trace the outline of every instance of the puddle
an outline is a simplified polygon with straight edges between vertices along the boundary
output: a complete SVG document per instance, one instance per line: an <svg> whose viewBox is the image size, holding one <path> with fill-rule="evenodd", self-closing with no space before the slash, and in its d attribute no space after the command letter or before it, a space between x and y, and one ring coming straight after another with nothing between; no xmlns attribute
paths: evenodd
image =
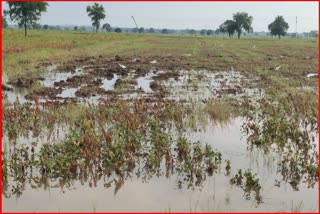
<svg viewBox="0 0 320 214"><path fill-rule="evenodd" d="M42 86L47 87L53 87L55 82L65 81L69 78L73 78L72 77L81 75L83 71L82 72L82 68L77 68L75 72L50 72L50 68L49 71L44 77L46 79L42 81L39 81Z"/></svg>
<svg viewBox="0 0 320 214"><path fill-rule="evenodd" d="M251 80L243 76L239 72L233 71L216 72L214 73L204 70L196 71L193 70L189 71L183 70L179 72L179 76L174 78L171 77L163 80L153 80L156 77L167 73L171 71L164 71L150 72L136 79L137 83L133 90L140 90L144 93L149 94L154 92L150 85L150 84L154 82L161 85L168 92L164 97L164 99L171 100L200 100L212 98L221 99L225 97L230 97L240 99L244 96L250 96L254 98L264 97L264 90L253 88L248 88L248 84ZM69 78L80 75L82 71L81 69L77 69L75 73L50 73L45 76L45 80L39 82L45 87L54 87L55 82L65 81ZM81 102L86 101L82 98L77 98L75 92L81 88L84 84L78 87L74 87L70 83L70 87L62 87L63 91L55 97L58 98L75 98ZM20 101L21 102L26 102L25 95L27 95L29 91L15 88L15 91L3 92L8 95L9 102L12 103L16 100L17 95ZM112 79L104 78L100 87L106 91L113 91L116 81L121 77L114 73ZM119 96L123 99L133 99L138 97L136 96L146 96L140 93L133 92L124 94ZM130 72L129 76L134 79L135 72Z"/></svg>
<svg viewBox="0 0 320 214"><path fill-rule="evenodd" d="M25 95L29 94L28 93L28 90L24 89L21 89L13 88L13 91L4 91L2 92L2 96L6 96L7 98L9 103L13 103L18 99L20 103L25 103L29 101L25 99Z"/></svg>
<svg viewBox="0 0 320 214"><path fill-rule="evenodd" d="M107 91L111 91L114 90L114 86L116 82L120 77L116 74L114 74L113 78L110 80L106 79L102 80L102 84L101 88L102 88Z"/></svg>
<svg viewBox="0 0 320 214"><path fill-rule="evenodd" d="M134 172L125 177L124 183L118 187L117 194L114 193L116 182L120 180L116 175L95 177L87 177L85 183L80 176L73 179L71 184L64 184L62 180L52 180L44 186L35 186L35 181L30 180L32 185L25 185L23 193L19 198L11 197L3 197L3 211L42 211L46 212L81 211L91 212L96 211L152 211L195 212L221 211L228 212L242 211L257 212L261 211L274 212L287 212L303 203L300 211L317 211L318 203L318 188L307 188L306 184L301 183L299 191L294 191L290 185L283 182L277 168L277 154L264 155L257 150L250 151L246 150L246 140L240 130L243 118L236 118L224 126L208 125L205 131L197 132L190 130L186 131L187 138L193 141L207 142L222 153L223 159L231 161L231 174L226 176L225 164L222 165L218 172L204 181L203 188L195 188L179 187L179 175L171 174L167 179L165 176L139 175ZM238 169L249 168L256 174L262 186L261 194L264 202L257 207L251 200L246 200L241 189L231 185L229 180ZM280 179L280 186L275 186L275 179Z"/></svg>
<svg viewBox="0 0 320 214"><path fill-rule="evenodd" d="M51 71L44 75L44 79L38 82L44 87L55 89L64 90L56 95L50 95L50 99L53 101L63 98L74 98L75 101L82 102L92 97L83 98L77 97L76 93L81 87L86 85L94 91L89 93L102 96L104 91L113 91L117 80L123 77L130 82L123 82L121 90L117 92L117 96L122 99L132 99L138 96L148 97L151 93L162 97L167 100L183 100L187 101L194 100L200 100L212 98L221 99L228 97L234 98L239 100L244 96L250 96L255 98L264 97L264 91L253 87L251 83L256 80L244 76L232 68L230 71L212 72L205 70L189 70L172 71L160 70L156 71L152 70L148 71L143 70L137 71L133 69L129 72L124 74L118 74L112 71L103 70L105 65L97 65L93 66L83 66L75 69L75 72L56 72L56 65L50 68ZM8 95L8 99L10 103L14 102L17 95L21 102L26 102L25 96L29 92L26 90L21 91L13 90L15 91L3 93ZM39 98L40 102L44 100L46 96L41 95ZM125 69L126 67L118 63L116 64ZM99 69L94 74L92 69ZM44 93L50 93L49 89ZM98 88L105 89L99 91ZM7 78L3 78L5 82ZM124 77L128 75L129 78Z"/></svg>
<svg viewBox="0 0 320 214"><path fill-rule="evenodd" d="M77 93L75 92L81 88L66 88L68 89L64 89L61 94L57 95L57 97L66 98L72 98L76 97L75 93Z"/></svg>
<svg viewBox="0 0 320 214"><path fill-rule="evenodd" d="M13 89L10 91L2 91L2 95L3 97L6 96L8 100L9 103L13 103L18 99L20 103L24 103L28 101L25 99L25 95L29 94L28 93L28 90L24 88L20 88L9 85L11 86L9 87ZM2 73L2 85L7 85L8 81L8 78L6 74L4 73Z"/></svg>
<svg viewBox="0 0 320 214"><path fill-rule="evenodd" d="M199 100L211 98L221 99L227 97L235 98L236 99L241 100L243 96L249 96L253 99L260 98L264 96L264 90L256 88L250 87L251 83L255 80L243 76L240 72L234 71L232 68L231 71L214 72L210 72L206 70L194 71L195 70L187 71L180 71L180 75L178 79L171 78L167 81L162 82L162 85L170 92L168 96L169 99L174 99Z"/></svg>
<svg viewBox="0 0 320 214"><path fill-rule="evenodd" d="M154 75L153 73L149 73L143 77L141 77L137 78L137 82L138 84L135 89L141 89L146 93L152 93L153 91L150 87L150 83L153 81L152 78Z"/></svg>

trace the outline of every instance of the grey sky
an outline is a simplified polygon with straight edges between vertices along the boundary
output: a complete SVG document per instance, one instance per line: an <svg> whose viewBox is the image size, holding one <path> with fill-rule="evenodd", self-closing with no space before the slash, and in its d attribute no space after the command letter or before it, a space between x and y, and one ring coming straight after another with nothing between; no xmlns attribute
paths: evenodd
<svg viewBox="0 0 320 214"><path fill-rule="evenodd" d="M130 16L134 16L139 27L143 27L148 28L152 27L157 28L182 29L190 28L199 29L205 28L208 29L215 29L223 22L227 19L231 19L233 13L240 12L247 12L254 18L253 23L254 31L267 31L268 24L272 22L277 15L282 15L288 23L290 27L288 31L295 32L295 17L298 16L298 24L297 28L298 32L305 32L318 29L318 2L236 2L143 2L98 2L103 5L106 11L106 17L101 23L109 23L113 26L124 27L135 27L134 23ZM90 19L87 15L86 10L86 5L92 5L93 2L49 2L49 6L47 12L43 14L39 23L53 25L91 25ZM3 10L8 8L7 3L3 3Z"/></svg>

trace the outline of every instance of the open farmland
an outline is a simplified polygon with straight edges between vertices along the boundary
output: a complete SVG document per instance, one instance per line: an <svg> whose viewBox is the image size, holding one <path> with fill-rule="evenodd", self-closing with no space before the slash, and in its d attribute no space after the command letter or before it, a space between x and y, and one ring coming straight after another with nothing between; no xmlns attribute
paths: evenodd
<svg viewBox="0 0 320 214"><path fill-rule="evenodd" d="M219 36L198 36L69 32L32 30L26 39L20 30L4 29L2 33L2 139L3 211L75 211L220 211L318 211L318 39L276 39L261 37L245 37L240 40Z"/></svg>

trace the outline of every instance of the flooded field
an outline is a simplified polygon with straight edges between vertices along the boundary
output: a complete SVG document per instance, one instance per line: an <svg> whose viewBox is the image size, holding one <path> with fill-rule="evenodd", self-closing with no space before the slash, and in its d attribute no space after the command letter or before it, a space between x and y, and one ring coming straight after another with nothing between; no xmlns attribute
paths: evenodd
<svg viewBox="0 0 320 214"><path fill-rule="evenodd" d="M167 57L122 57L117 55L113 57L79 57L68 62L40 64L46 72L35 77L22 77L11 81L3 74L3 131L2 145L3 157L3 211L214 211L318 211L318 88L311 84L303 84L317 75L301 76L302 84L291 88L283 88L276 93L269 88L266 75L239 71L232 66L220 71L183 66L173 66L177 61L189 58L190 54L183 54L177 58Z"/></svg>
<svg viewBox="0 0 320 214"><path fill-rule="evenodd" d="M77 103L82 102L87 102L95 98L94 102L103 101L106 96L116 99L135 99L143 97L149 100L160 98L166 100L181 100L184 102L201 99L205 100L209 98L219 99L228 97L236 99L241 99L245 96L256 97L263 97L265 92L260 88L255 88L255 84L259 79L251 77L247 77L236 71L231 66L230 71L212 72L205 70L170 70L165 68L165 64L160 64L156 67L157 61L143 61L135 59L118 59L121 57L115 57L115 59L107 59L93 58L79 59L64 65L51 65L47 67L48 73L40 77L32 78L19 78L13 82L7 82L15 88L8 87L6 92L9 102L14 102L17 96L20 103L39 101L40 102L45 102L49 101L66 103L71 102ZM28 93L27 89L32 87L37 88ZM4 73L3 84L7 84L6 77ZM94 63L98 63L94 65L86 65L86 63ZM77 68L75 64L84 64Z"/></svg>

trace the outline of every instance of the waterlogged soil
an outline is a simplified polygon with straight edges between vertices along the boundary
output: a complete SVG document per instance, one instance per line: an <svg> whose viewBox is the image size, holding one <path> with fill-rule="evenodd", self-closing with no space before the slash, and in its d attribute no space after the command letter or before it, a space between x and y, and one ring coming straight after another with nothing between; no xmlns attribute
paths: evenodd
<svg viewBox="0 0 320 214"><path fill-rule="evenodd" d="M111 99L134 99L138 97L145 97L152 101L161 98L161 99L182 100L187 101L191 99L206 99L212 97L218 98L229 97L240 99L244 96L255 96L262 97L264 94L263 90L256 87L259 78L254 77L250 77L230 67L228 71L213 71L205 69L196 69L187 70L185 66L173 66L179 58L146 58L122 58L117 56L113 58L105 58L101 57L95 58L91 57L75 59L62 65L51 65L47 67L48 73L42 76L31 78L18 78L17 80L5 83L10 86L9 90L4 90L3 95L8 96L9 103L15 101L17 97L21 103L30 102L40 102L49 101L59 103L78 102L103 101L105 96L111 97ZM22 94L16 90L13 94L12 89L24 90ZM35 88L30 88L35 85L39 86Z"/></svg>
<svg viewBox="0 0 320 214"><path fill-rule="evenodd" d="M317 121L310 121L308 113L303 123L293 123L296 130L285 132L288 142L297 141L292 148L276 142L266 146L260 136L274 140L274 134L265 133L261 130L274 127L269 122L277 121L279 125L287 126L284 120L272 120L265 122L258 115L274 112L274 117L279 118L278 113L267 108L264 113L263 102L269 98L264 89L260 87L261 77L235 70L231 67L226 70L214 71L207 67L196 66L186 63L180 64L181 59L190 58L190 54L180 57L143 57L131 58L116 56L112 58L96 57L79 58L64 64L48 66L48 74L33 78L16 80L11 82L3 77L3 83L8 87L3 93L5 100L5 128L2 144L6 159L4 172L7 176L4 183L2 198L4 211L141 211L198 211L207 212L254 211L286 212L295 211L318 211L318 181L315 163L318 163L318 143ZM74 124L68 124L56 111L56 119L47 111L57 106L80 105L89 102L90 110L83 111L81 115L89 115L87 120L76 119ZM215 110L219 105L210 106L212 102L217 104L228 101L239 109L226 119L219 118L226 106L219 107L221 112ZM69 164L56 160L58 168L50 168L50 164L44 164L44 157L49 159L52 152ZM104 105L120 101L121 106L103 112ZM316 94L318 90L302 85L299 91ZM64 156L63 148L73 154L80 152L81 158ZM245 99L251 115L240 114L240 107L246 106ZM96 139L100 135L108 149L104 150ZM16 128L15 115L21 119L21 129ZM114 165L105 165L104 155L108 157ZM34 117L29 121L23 117L29 113ZM146 130L146 136L140 136L141 131L140 126ZM258 112L252 111L259 103L261 107ZM101 118L107 118L108 122L104 125ZM127 141L140 143L126 145ZM296 155L298 160L292 159L291 154ZM240 169L243 176L238 177ZM16 148L22 148L17 154ZM259 122L253 124L254 118ZM168 145L164 142L175 142ZM47 128L41 127L42 122ZM182 135L185 141L179 139ZM43 150L53 148L58 150Z"/></svg>
<svg viewBox="0 0 320 214"><path fill-rule="evenodd" d="M246 140L240 129L243 122L243 118L236 118L223 125L208 125L205 131L197 132L188 129L188 138L193 141L206 142L221 152L224 159L231 161L231 170L226 170L226 161L221 165L213 176L209 176L199 186L187 188L187 182L177 175L173 173L166 177L165 170L155 175L138 175L138 173L131 173L122 181L115 175L108 177L89 177L84 180L76 177L69 183L51 180L47 184L30 180L24 188L21 196L17 197L11 193L3 198L3 211L85 211L89 212L96 211L181 211L221 211L225 212L234 211L267 211L274 212L291 211L297 209L301 211L316 211L318 206L318 195L317 184L311 189L306 182L299 185L299 190L295 190L290 184L283 180L277 165L279 156L275 153L265 154L258 150L247 151ZM238 169L250 169L256 174L262 187L263 204L254 203L253 197L249 200L245 198L243 190L230 184L230 179L237 173Z"/></svg>

